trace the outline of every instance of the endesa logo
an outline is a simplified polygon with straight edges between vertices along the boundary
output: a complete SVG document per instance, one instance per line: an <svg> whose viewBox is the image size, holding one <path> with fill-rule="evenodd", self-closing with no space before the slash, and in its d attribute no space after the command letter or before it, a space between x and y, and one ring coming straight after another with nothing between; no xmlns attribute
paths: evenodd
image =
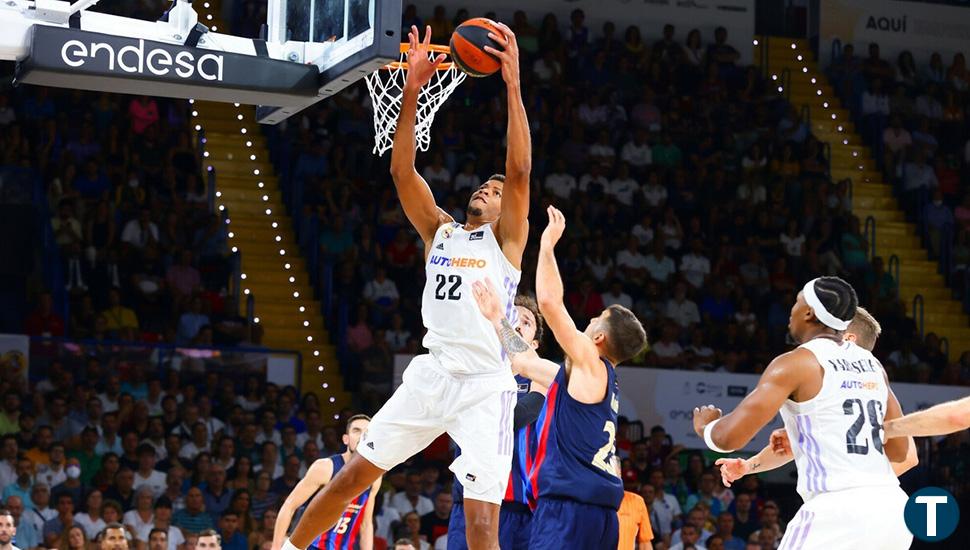
<svg viewBox="0 0 970 550"><path fill-rule="evenodd" d="M445 267L468 268L485 268L487 264L486 260L473 258L463 257L449 258L444 256L432 255L429 260L429 265L436 265Z"/></svg>
<svg viewBox="0 0 970 550"><path fill-rule="evenodd" d="M85 42L73 39L65 42L60 49L61 60L70 67L81 67L90 62L95 63L111 72L120 71L127 73L140 74L148 73L158 76L175 76L189 80L196 75L207 81L223 81L224 59L222 55L207 53L196 58L192 50L183 50L173 53L167 49L151 48L146 51L144 40L140 39L136 43L118 48L107 42Z"/></svg>

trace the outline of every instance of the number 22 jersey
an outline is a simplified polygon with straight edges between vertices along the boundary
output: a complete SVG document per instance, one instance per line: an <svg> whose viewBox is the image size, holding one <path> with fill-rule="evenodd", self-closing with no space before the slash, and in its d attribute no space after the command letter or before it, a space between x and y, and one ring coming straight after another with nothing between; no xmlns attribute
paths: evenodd
<svg viewBox="0 0 970 550"><path fill-rule="evenodd" d="M518 321L514 301L521 274L506 258L493 231L493 224L486 224L469 232L461 224L452 222L439 227L427 253L426 266L426 282L422 299L422 316L427 332L423 344L442 367L453 374L466 375L484 375L507 374L510 385L512 380L510 366L491 323L481 314L471 290L472 283L489 278L497 288L505 314L514 327Z"/></svg>
<svg viewBox="0 0 970 550"><path fill-rule="evenodd" d="M821 388L816 396L803 402L786 401L780 411L791 443L798 473L797 491L806 502L818 494L859 487L876 486L899 486L883 447L882 427L887 407L889 390L882 365L870 352L848 341L840 343L827 338L816 338L799 346L814 353L824 373Z"/></svg>

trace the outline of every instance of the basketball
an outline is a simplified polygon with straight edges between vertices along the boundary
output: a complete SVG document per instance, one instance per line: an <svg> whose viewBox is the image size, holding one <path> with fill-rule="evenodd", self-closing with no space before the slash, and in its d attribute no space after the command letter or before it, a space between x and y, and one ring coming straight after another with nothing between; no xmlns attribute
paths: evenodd
<svg viewBox="0 0 970 550"><path fill-rule="evenodd" d="M500 50L501 46L495 41L488 37L489 33L501 35L501 31L496 27L494 22L486 18L473 18L459 25L453 33L450 42L451 57L454 63L466 74L473 77L482 77L491 75L500 69L501 65L499 60L483 48L487 45Z"/></svg>

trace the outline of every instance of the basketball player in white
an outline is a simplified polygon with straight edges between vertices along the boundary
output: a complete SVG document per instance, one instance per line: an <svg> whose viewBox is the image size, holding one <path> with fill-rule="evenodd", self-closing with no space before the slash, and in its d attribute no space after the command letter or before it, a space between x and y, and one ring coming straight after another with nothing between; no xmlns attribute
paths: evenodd
<svg viewBox="0 0 970 550"><path fill-rule="evenodd" d="M428 185L415 168L415 121L419 91L430 79L445 55L429 60L430 26L422 43L416 26L409 33L408 71L391 159L391 173L406 215L425 244L426 281L421 312L428 332L423 344L431 353L416 357L404 373L403 384L374 417L353 458L312 500L300 522L283 545L283 550L307 549L314 537L332 527L350 502L384 473L426 447L445 431L463 451L450 468L464 488L467 542L472 550L497 549L499 508L508 483L513 445L513 412L517 385L492 325L480 314L471 290L472 283L489 278L502 284L504 308L514 325L517 317L514 299L521 272L521 260L528 236L529 180L531 168L531 139L519 81L519 59L515 36L506 25L496 24L503 35L489 34L504 50L487 50L501 61L508 102L506 176L493 176L470 196L465 224L458 223L436 205Z"/></svg>
<svg viewBox="0 0 970 550"><path fill-rule="evenodd" d="M799 475L797 489L805 502L788 526L779 550L878 548L882 550L907 549L913 539L902 518L906 499L889 462L906 460L907 439L898 438L882 441L883 420L901 417L901 408L890 390L884 369L870 352L842 338L855 314L858 301L853 287L838 277L822 277L808 282L798 296L790 315L789 331L800 347L776 358L766 369L754 390L729 414L721 417L721 411L709 405L694 410L694 428L712 450L726 454L744 446L780 411L790 439Z"/></svg>
<svg viewBox="0 0 970 550"><path fill-rule="evenodd" d="M720 458L714 463L719 466L724 485L730 487L733 482L748 474L765 472L782 466L795 459L791 447L790 440L785 429L779 429L772 432L769 444L757 454L747 459L735 458ZM844 338L871 352L881 332L881 326L869 312L860 306L855 316L844 334ZM904 462L891 462L894 474L898 477L919 464L914 440L910 437L908 441L908 451Z"/></svg>

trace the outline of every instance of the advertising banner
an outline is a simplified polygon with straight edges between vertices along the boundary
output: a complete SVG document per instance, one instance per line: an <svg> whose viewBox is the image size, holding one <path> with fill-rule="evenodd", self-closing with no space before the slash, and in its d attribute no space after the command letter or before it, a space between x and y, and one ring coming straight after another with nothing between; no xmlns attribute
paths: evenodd
<svg viewBox="0 0 970 550"><path fill-rule="evenodd" d="M618 371L620 390L620 413L634 420L642 421L647 432L654 425L663 425L675 442L691 449L705 449L703 441L694 434L692 419L693 407L712 403L727 413L735 408L756 386L759 376L747 374L715 373L628 367L620 367ZM895 383L890 385L905 412L914 412L942 402L964 397L970 393L969 388L933 385ZM766 445L771 431L783 426L779 415L742 450L756 452Z"/></svg>
<svg viewBox="0 0 970 550"><path fill-rule="evenodd" d="M926 66L931 53L940 52L948 66L953 53L959 52L970 53L970 8L935 4L889 0L820 0L819 38L820 58L824 66L830 62L833 39L838 39L844 44L853 44L858 55L865 57L869 43L879 43L882 57L892 62L902 50L912 51L918 66Z"/></svg>

